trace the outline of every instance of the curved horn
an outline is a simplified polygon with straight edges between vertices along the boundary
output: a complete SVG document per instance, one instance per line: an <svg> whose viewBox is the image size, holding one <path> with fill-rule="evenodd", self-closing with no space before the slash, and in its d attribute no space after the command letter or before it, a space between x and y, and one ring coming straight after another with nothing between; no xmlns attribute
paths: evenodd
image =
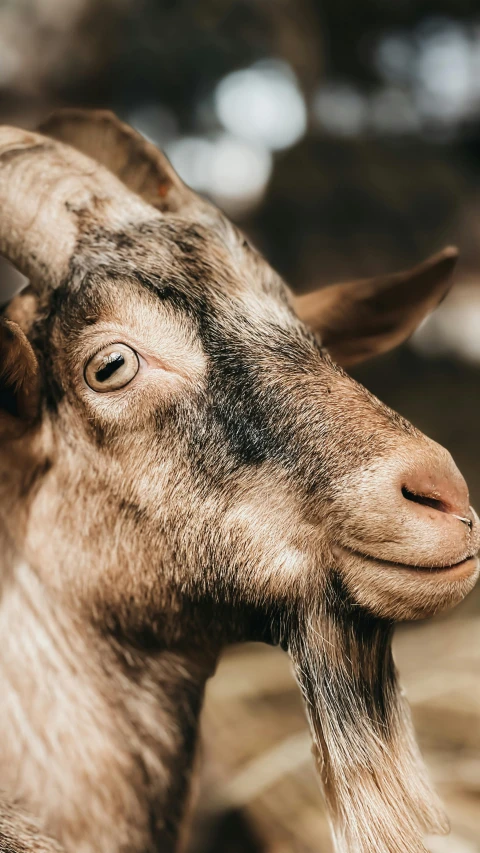
<svg viewBox="0 0 480 853"><path fill-rule="evenodd" d="M183 212L189 207L196 208L208 205L183 183L166 157L156 146L146 140L141 134L122 122L111 111L74 109L63 109L53 113L40 129L42 133L72 145L109 169L130 189L159 210L172 213Z"/></svg>
<svg viewBox="0 0 480 853"><path fill-rule="evenodd" d="M0 127L0 252L26 276L36 288L57 286L66 275L77 243L88 226L108 227L114 230L124 227L129 223L155 218L158 214L132 193L106 169L72 148L37 134L10 127Z"/></svg>

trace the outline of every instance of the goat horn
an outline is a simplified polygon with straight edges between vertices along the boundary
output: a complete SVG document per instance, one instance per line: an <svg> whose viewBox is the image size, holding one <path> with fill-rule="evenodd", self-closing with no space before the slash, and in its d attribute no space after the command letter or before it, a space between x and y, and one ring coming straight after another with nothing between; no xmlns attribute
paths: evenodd
<svg viewBox="0 0 480 853"><path fill-rule="evenodd" d="M114 113L104 110L89 110L73 108L55 111L40 128L41 132L72 146L108 168L131 190L157 209L168 213L184 212L189 207L196 209L207 204L184 184L166 157L157 147L128 125L120 121Z"/></svg>
<svg viewBox="0 0 480 853"><path fill-rule="evenodd" d="M0 253L13 263L21 273L29 278L34 288L39 289L58 286L67 274L71 258L87 224L119 229L133 222L144 221L159 216L136 195L131 192L107 170L89 158L68 146L35 133L10 127L0 127Z"/></svg>

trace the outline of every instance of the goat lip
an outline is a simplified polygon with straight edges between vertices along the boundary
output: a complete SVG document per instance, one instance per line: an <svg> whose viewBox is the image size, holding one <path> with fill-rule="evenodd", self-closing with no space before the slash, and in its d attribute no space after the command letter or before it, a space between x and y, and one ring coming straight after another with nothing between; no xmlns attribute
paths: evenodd
<svg viewBox="0 0 480 853"><path fill-rule="evenodd" d="M477 569L478 563L478 558L476 554L472 554L460 561L456 563L443 566L430 566L409 564L391 561L368 554L343 546L337 548L345 554L353 556L377 565L381 568L396 569L423 576L431 576L448 575L450 579L454 580L469 577Z"/></svg>

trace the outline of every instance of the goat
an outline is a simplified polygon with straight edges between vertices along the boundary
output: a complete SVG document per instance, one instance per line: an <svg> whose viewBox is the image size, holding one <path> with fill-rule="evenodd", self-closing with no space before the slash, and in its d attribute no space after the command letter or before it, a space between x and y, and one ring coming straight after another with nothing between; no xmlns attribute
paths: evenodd
<svg viewBox="0 0 480 853"><path fill-rule="evenodd" d="M185 186L159 151L110 113L75 110L56 113L37 133L6 127L0 129L0 252L29 279L29 286L6 304L1 320L0 469L0 529L3 555L0 612L0 789L0 850L79 852L176 851L187 807L203 688L226 644L252 640L278 644L289 652L304 697L337 852L420 853L426 831L447 831L447 820L430 786L415 743L408 708L399 688L390 646L394 621L423 618L463 599L478 578L479 521L469 504L467 487L449 454L380 402L345 372L343 368L400 343L448 292L457 251L449 248L412 270L378 279L337 285L297 297L222 213Z"/></svg>

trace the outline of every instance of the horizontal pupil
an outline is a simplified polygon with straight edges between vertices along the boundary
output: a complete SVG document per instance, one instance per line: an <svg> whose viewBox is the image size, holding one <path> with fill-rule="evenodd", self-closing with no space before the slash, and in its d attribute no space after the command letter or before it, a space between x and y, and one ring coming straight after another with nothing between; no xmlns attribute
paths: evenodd
<svg viewBox="0 0 480 853"><path fill-rule="evenodd" d="M97 380L100 382L104 382L120 367L125 363L124 356L120 353L112 353L108 358L106 364L97 371L95 375Z"/></svg>

